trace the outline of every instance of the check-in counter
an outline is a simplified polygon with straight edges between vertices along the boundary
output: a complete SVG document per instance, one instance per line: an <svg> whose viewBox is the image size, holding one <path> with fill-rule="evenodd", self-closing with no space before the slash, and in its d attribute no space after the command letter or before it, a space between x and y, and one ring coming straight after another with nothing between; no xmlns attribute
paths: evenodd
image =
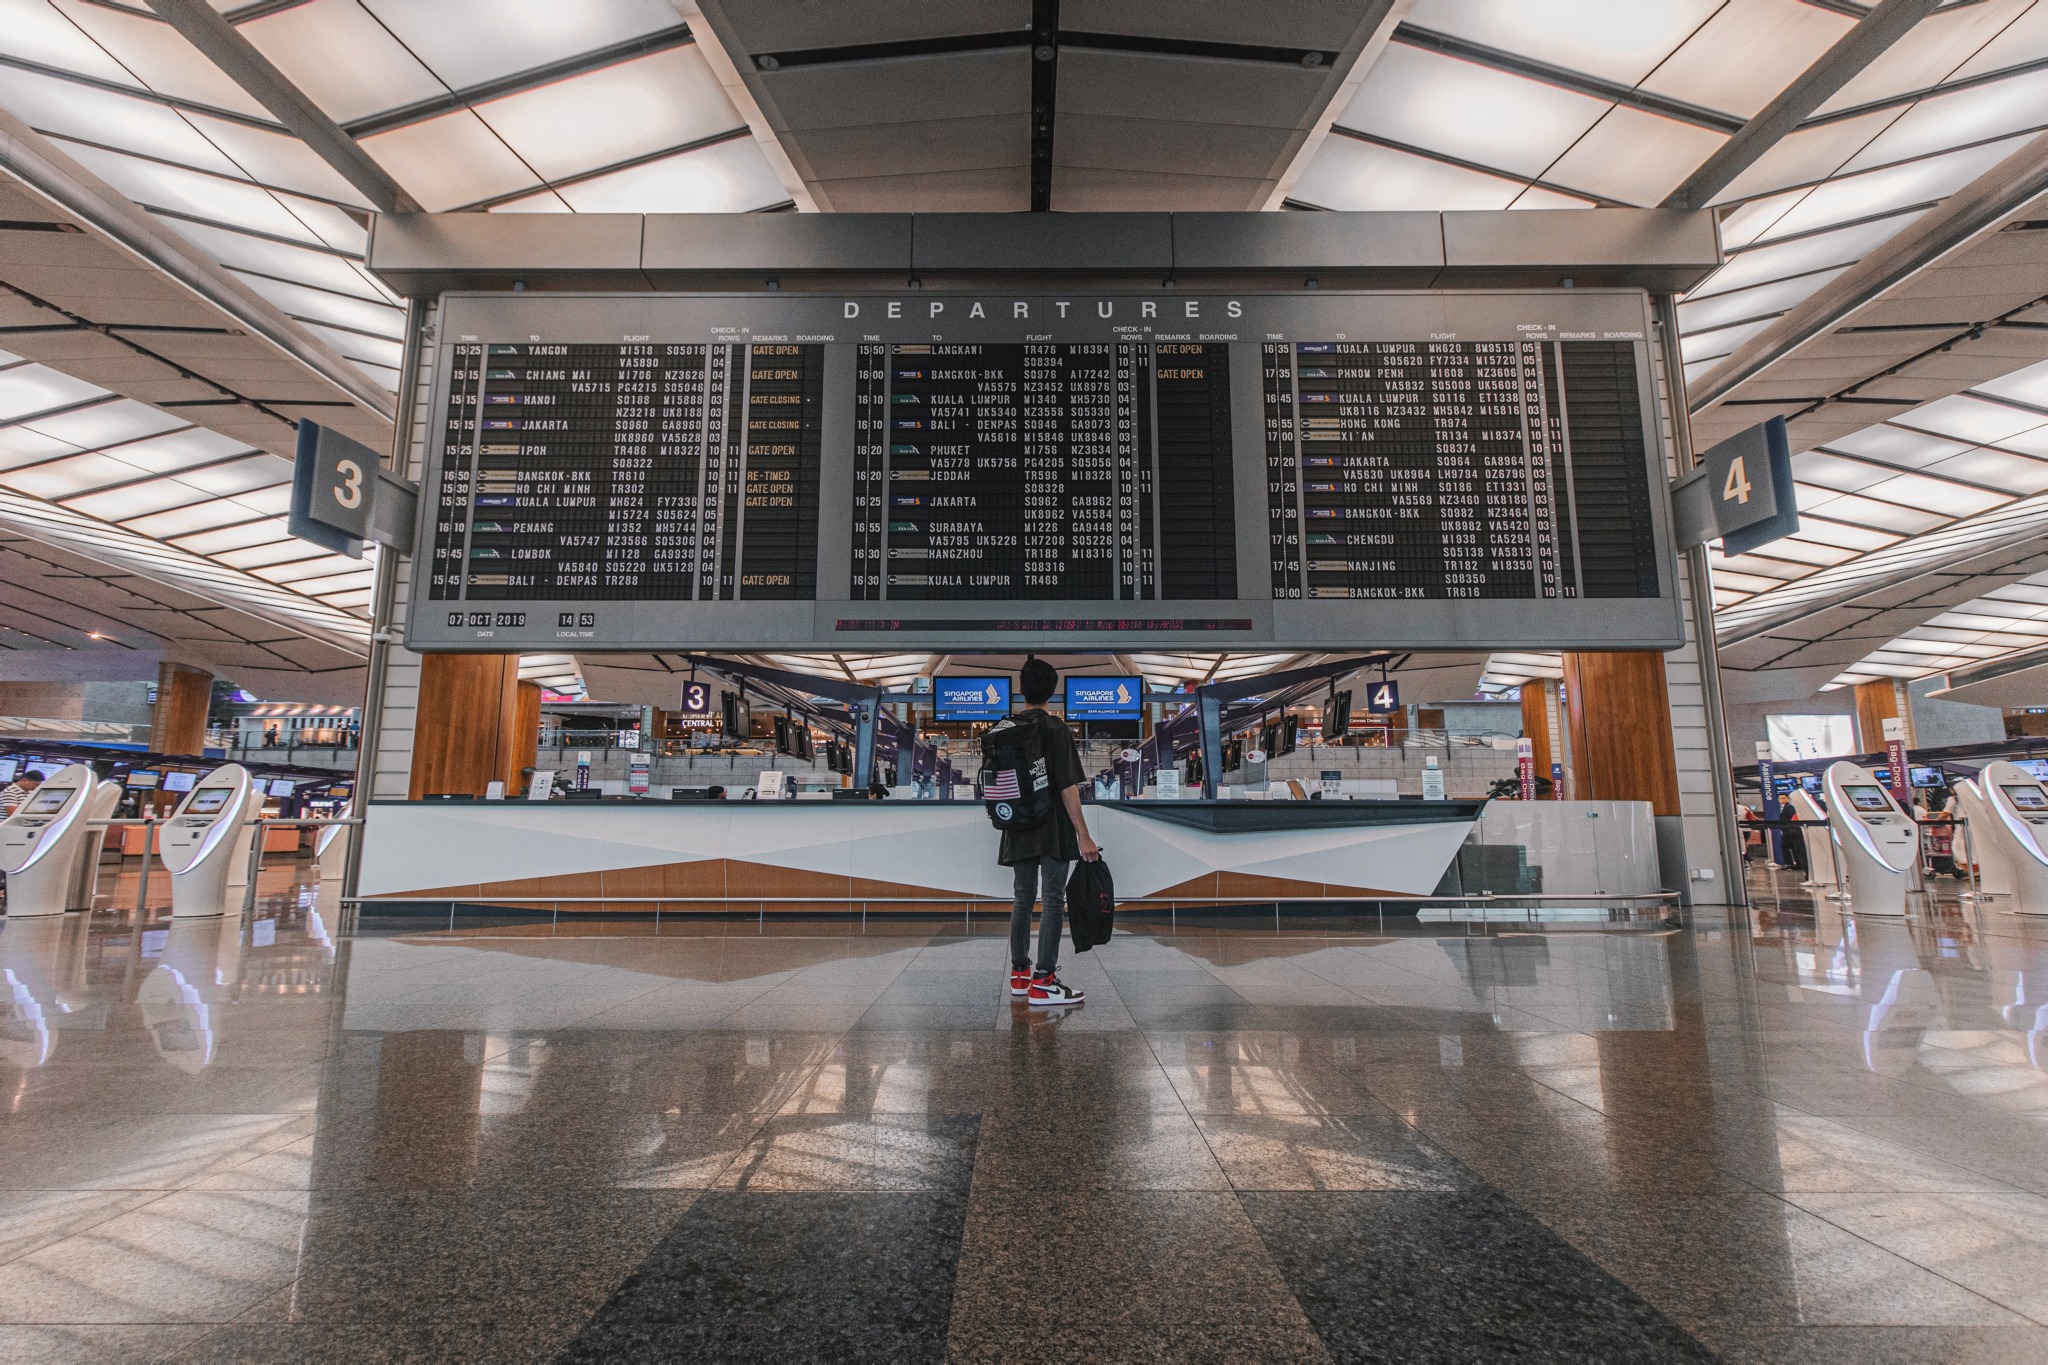
<svg viewBox="0 0 2048 1365"><path fill-rule="evenodd" d="M367 807L359 896L384 902L447 902L586 912L960 912L973 903L1009 899L1012 873L996 864L999 839L980 802L926 801L522 802L385 802ZM1329 898L1362 899L1425 896L1435 891L1482 812L1478 801L1134 801L1090 803L1085 815L1113 870L1120 904L1135 907Z"/></svg>

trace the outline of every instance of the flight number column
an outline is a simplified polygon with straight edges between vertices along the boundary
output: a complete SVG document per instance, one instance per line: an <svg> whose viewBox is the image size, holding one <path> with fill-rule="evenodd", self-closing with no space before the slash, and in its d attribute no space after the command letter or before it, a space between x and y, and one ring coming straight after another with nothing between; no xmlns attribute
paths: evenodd
<svg viewBox="0 0 2048 1365"><path fill-rule="evenodd" d="M1105 600L1114 599L1116 550L1114 347L1107 344L1025 345L1024 382L1020 405L1024 507L1024 585L1030 597Z"/></svg>

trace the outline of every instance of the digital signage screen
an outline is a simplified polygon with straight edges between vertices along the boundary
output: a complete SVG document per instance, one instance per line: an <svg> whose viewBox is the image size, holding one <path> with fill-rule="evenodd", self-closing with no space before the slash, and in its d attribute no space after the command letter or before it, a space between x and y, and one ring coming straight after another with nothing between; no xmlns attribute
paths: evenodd
<svg viewBox="0 0 2048 1365"><path fill-rule="evenodd" d="M1156 293L1082 290L873 294L453 293L439 327L409 643L422 649L916 648L1329 648L1351 646L1670 648L1681 639L1648 311L1640 290Z"/></svg>
<svg viewBox="0 0 2048 1365"><path fill-rule="evenodd" d="M1011 711L1011 681L1006 677L942 677L933 680L933 715L936 720L946 722L993 721L1007 718Z"/></svg>
<svg viewBox="0 0 2048 1365"><path fill-rule="evenodd" d="M1066 719L1070 721L1130 721L1139 719L1143 704L1143 682L1139 677L1071 677L1065 678L1064 707Z"/></svg>

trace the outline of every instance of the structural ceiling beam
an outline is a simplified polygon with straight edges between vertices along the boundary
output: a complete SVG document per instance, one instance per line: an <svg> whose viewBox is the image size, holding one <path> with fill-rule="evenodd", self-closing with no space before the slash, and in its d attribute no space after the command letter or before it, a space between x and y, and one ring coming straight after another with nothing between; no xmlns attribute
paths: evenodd
<svg viewBox="0 0 2048 1365"><path fill-rule="evenodd" d="M204 0L149 0L150 7L229 77L267 109L381 212L418 212L418 205L349 134L331 119L273 65L229 21Z"/></svg>
<svg viewBox="0 0 2048 1365"><path fill-rule="evenodd" d="M4 109L0 109L0 167L82 223L177 282L250 334L261 338L387 422L394 414L393 397L347 361L339 353L161 224L148 212L96 176Z"/></svg>
<svg viewBox="0 0 2048 1365"><path fill-rule="evenodd" d="M1805 299L1727 357L1688 391L1688 407L1695 413L1730 395L1736 388L1811 341L1836 328L1856 312L1953 251L1996 226L2048 190L2048 132L2037 135L1819 291Z"/></svg>
<svg viewBox="0 0 2048 1365"><path fill-rule="evenodd" d="M1802 122L1936 8L1941 0L1882 0L1797 79L1733 135L1662 203L1665 208L1703 208Z"/></svg>

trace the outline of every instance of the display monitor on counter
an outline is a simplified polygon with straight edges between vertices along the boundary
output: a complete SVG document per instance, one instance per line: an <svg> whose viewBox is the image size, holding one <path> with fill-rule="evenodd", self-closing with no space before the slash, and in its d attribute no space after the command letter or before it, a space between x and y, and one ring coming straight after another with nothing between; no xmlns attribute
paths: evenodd
<svg viewBox="0 0 2048 1365"><path fill-rule="evenodd" d="M1011 712L1011 683L1008 677L956 677L942 676L934 679L933 696L933 719L943 722L995 721L1008 717Z"/></svg>
<svg viewBox="0 0 2048 1365"><path fill-rule="evenodd" d="M197 774L186 771L171 771L164 774L162 782L162 789L167 792L180 793L192 790L197 783Z"/></svg>
<svg viewBox="0 0 2048 1365"><path fill-rule="evenodd" d="M1138 677L1069 677L1064 680L1064 710L1067 721L1134 721L1140 718L1144 701L1143 679Z"/></svg>
<svg viewBox="0 0 2048 1365"><path fill-rule="evenodd" d="M295 788L294 782L286 779L273 779L268 786L268 796L281 798L291 796Z"/></svg>
<svg viewBox="0 0 2048 1365"><path fill-rule="evenodd" d="M131 770L126 776L124 786L133 789L154 789L160 786L162 775L158 770L145 770Z"/></svg>

